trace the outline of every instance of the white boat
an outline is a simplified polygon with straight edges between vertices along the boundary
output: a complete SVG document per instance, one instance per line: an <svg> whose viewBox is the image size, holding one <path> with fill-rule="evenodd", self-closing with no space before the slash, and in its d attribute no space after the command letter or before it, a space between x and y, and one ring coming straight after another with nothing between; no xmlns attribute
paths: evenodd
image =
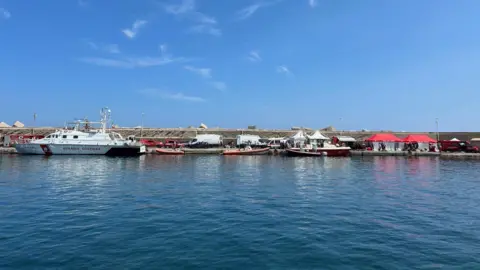
<svg viewBox="0 0 480 270"><path fill-rule="evenodd" d="M61 130L58 130L41 139L37 139L16 144L15 147L19 154L56 155L98 155L121 156L136 156L146 153L146 146L132 139L125 139L119 134L115 132L107 131L107 124L109 121L111 111L107 108L102 108L101 113L101 122L90 122L87 120L73 122L73 127L67 127ZM101 129L92 129L91 124L101 124Z"/></svg>

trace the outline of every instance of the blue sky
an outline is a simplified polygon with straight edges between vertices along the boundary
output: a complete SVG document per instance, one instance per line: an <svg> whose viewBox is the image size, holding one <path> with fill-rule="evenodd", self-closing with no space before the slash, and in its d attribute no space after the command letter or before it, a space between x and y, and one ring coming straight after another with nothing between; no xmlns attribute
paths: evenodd
<svg viewBox="0 0 480 270"><path fill-rule="evenodd" d="M252 124L262 128L289 128L293 126L320 128L331 125L341 129L384 129L418 131L435 130L435 118L439 118L440 131L478 131L478 101L480 97L480 15L480 2L475 0L440 1L428 0L387 1L383 0L274 0L270 1L246 0L157 0L48 0L40 1L18 0L0 0L0 121L11 123L17 119L29 125L33 124L33 112L37 113L37 125L59 125L76 117L98 118L98 110L104 106L110 107L114 121L123 126L140 126L143 112L145 125L154 127L184 127L204 123L211 127L242 128Z"/></svg>

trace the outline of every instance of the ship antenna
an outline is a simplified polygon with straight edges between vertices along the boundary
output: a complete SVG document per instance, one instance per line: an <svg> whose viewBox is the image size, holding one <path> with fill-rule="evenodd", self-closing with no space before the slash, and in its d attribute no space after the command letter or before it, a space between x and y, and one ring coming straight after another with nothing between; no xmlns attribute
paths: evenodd
<svg viewBox="0 0 480 270"><path fill-rule="evenodd" d="M101 118L102 132L104 133L106 132L107 124L109 120L111 112L111 110L107 107L105 107L100 110Z"/></svg>

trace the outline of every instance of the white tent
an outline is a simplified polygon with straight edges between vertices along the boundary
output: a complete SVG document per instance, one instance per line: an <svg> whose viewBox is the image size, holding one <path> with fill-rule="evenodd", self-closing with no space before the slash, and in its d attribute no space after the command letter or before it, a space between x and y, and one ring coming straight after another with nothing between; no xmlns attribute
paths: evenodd
<svg viewBox="0 0 480 270"><path fill-rule="evenodd" d="M461 141L459 139L455 138L454 138L449 141Z"/></svg>
<svg viewBox="0 0 480 270"><path fill-rule="evenodd" d="M18 121L16 121L13 125L13 127L22 128L25 126L22 122Z"/></svg>
<svg viewBox="0 0 480 270"><path fill-rule="evenodd" d="M329 138L324 136L324 135L320 133L320 131L316 130L318 131L316 131L311 135L307 135L308 139L313 140L329 140Z"/></svg>
<svg viewBox="0 0 480 270"><path fill-rule="evenodd" d="M290 140L297 141L305 141L306 139L304 132L301 130L299 131L294 135L289 138Z"/></svg>
<svg viewBox="0 0 480 270"><path fill-rule="evenodd" d="M288 138L288 142L292 144L293 144L294 147L301 147L304 145L307 138L306 138L304 133L303 130L300 130L294 135Z"/></svg>

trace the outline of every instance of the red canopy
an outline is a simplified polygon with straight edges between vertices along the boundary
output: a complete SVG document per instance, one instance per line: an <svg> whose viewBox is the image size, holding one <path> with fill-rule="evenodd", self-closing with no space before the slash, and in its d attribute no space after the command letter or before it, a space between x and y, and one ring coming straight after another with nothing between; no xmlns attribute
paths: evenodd
<svg viewBox="0 0 480 270"><path fill-rule="evenodd" d="M434 143L437 141L424 134L415 134L413 135L409 135L405 138L402 140L405 142L417 142L426 143L426 142L430 143Z"/></svg>
<svg viewBox="0 0 480 270"><path fill-rule="evenodd" d="M364 141L375 142L403 142L403 140L399 138L392 134L388 133L382 133L378 134L375 134L373 135L369 138Z"/></svg>

